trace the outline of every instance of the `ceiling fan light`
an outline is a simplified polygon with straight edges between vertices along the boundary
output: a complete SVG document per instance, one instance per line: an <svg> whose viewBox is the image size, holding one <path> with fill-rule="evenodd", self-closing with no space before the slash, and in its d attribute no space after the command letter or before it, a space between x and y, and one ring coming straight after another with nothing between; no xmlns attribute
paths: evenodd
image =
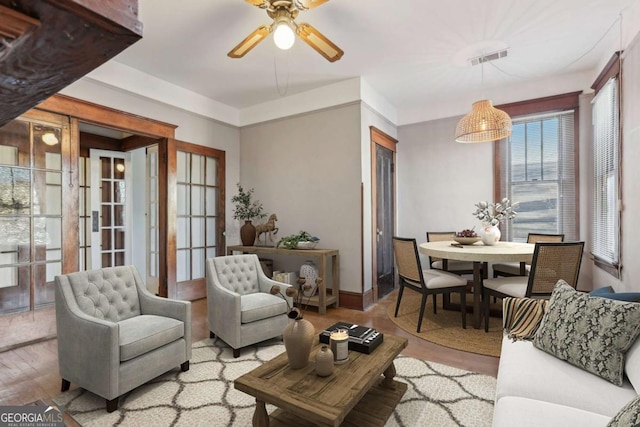
<svg viewBox="0 0 640 427"><path fill-rule="evenodd" d="M295 39L295 34L291 27L285 22L278 23L274 32L274 41L277 47L283 50L288 50L293 46Z"/></svg>
<svg viewBox="0 0 640 427"><path fill-rule="evenodd" d="M512 132L512 123L511 119L507 113L494 107L490 100L483 100L473 103L472 110L459 121L456 128L455 141L462 143L473 143L490 142L506 138L510 136Z"/></svg>

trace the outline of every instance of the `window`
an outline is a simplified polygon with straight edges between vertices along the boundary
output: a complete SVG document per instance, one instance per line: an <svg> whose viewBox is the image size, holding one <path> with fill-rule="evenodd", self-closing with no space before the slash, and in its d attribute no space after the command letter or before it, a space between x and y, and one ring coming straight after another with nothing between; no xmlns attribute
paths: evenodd
<svg viewBox="0 0 640 427"><path fill-rule="evenodd" d="M576 180L574 138L574 110L560 112L513 117L513 135L500 145L501 173L500 198L505 197L519 204L517 217L501 226L507 240L526 242L528 233L564 234L567 240L577 239L576 208Z"/></svg>
<svg viewBox="0 0 640 427"><path fill-rule="evenodd" d="M516 218L501 225L503 240L526 242L529 232L557 234L565 234L565 240L579 240L578 187L578 156L577 143L579 123L579 91L498 106L512 117L513 125L512 136L495 143L494 201L505 197L520 204Z"/></svg>
<svg viewBox="0 0 640 427"><path fill-rule="evenodd" d="M614 271L619 265L619 240L620 230L618 205L619 195L619 120L618 81L617 77L611 77L592 100L594 176L593 215L592 222L592 235L593 240L592 251L597 265L613 267Z"/></svg>

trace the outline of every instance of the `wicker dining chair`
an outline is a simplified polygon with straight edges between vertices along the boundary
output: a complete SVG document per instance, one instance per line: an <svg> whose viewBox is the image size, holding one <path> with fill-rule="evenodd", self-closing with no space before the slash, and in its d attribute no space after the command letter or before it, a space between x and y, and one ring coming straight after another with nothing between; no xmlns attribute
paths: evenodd
<svg viewBox="0 0 640 427"><path fill-rule="evenodd" d="M427 270L422 269L415 239L409 238L393 237L393 244L395 260L399 277L399 291L394 316L397 317L403 293L405 288L421 293L422 297L417 328L418 333L420 330L428 296L433 294L433 311L437 314L436 301L437 294L448 294L455 292L460 294L462 321L462 327L466 329L466 289L467 281L458 275L444 271L431 269Z"/></svg>
<svg viewBox="0 0 640 427"><path fill-rule="evenodd" d="M501 263L493 264L492 268L493 270L493 278L496 278L500 276L504 277L521 276L525 276L529 274L531 266L523 262L520 263L516 262L509 262L505 263ZM564 234L553 234L533 233L529 233L527 239L527 243L548 242L564 242Z"/></svg>
<svg viewBox="0 0 640 427"><path fill-rule="evenodd" d="M500 298L511 297L527 297L542 298L550 296L557 282L561 279L571 286L576 288L584 246L584 242L536 242L529 276L520 276L502 277L484 280L483 285L483 296L482 300L485 323L485 332L488 332L489 324L489 300L491 296Z"/></svg>

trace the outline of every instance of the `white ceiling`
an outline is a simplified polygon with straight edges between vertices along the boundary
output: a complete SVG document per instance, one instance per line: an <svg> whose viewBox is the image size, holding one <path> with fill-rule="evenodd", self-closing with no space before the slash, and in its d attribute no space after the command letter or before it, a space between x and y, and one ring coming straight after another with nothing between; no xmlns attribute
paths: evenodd
<svg viewBox="0 0 640 427"><path fill-rule="evenodd" d="M432 108L441 101L464 98L464 110L468 107L467 100L484 96L510 102L507 88L541 81L557 75L588 75L590 80L602 66L602 57L608 58L624 39L634 36L639 29L624 27L628 22L635 23L639 0L334 0L300 14L296 22L309 22L346 52L341 60L330 63L299 39L289 52L278 51L269 37L240 59L226 57L227 52L257 27L270 22L265 11L240 0L139 0L139 18L144 26L143 39L116 57L116 61L240 110L259 104L359 76L400 112ZM509 49L507 57L480 67L469 67L466 59L503 46Z"/></svg>

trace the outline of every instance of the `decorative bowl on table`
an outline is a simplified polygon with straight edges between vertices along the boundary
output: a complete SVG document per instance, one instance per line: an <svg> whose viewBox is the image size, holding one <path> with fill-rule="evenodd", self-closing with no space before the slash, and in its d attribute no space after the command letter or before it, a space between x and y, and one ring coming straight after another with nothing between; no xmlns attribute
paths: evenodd
<svg viewBox="0 0 640 427"><path fill-rule="evenodd" d="M454 240L460 244L465 245L471 245L481 240L481 236L469 237L463 237L453 236L453 240Z"/></svg>
<svg viewBox="0 0 640 427"><path fill-rule="evenodd" d="M301 241L297 243L296 248L297 249L314 249L318 243L318 241Z"/></svg>

